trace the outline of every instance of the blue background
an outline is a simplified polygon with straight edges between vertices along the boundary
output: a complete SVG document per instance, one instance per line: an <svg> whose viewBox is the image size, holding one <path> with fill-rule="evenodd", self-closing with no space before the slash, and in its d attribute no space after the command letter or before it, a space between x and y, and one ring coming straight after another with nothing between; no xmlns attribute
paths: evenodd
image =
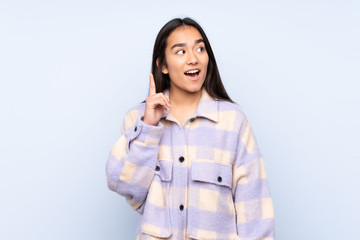
<svg viewBox="0 0 360 240"><path fill-rule="evenodd" d="M109 151L120 135L120 126L126 110L147 97L152 49L157 33L166 22L175 17L192 17L202 25L212 45L224 84L231 98L242 106L249 118L264 158L276 214L276 240L357 239L360 210L359 178L360 156L359 138L360 132L359 94L360 84L360 2L348 0L242 1L140 1L127 2L115 1L21 1L0 1L0 192L0 239L134 239L138 216L127 204L124 198L106 188L105 166Z"/></svg>

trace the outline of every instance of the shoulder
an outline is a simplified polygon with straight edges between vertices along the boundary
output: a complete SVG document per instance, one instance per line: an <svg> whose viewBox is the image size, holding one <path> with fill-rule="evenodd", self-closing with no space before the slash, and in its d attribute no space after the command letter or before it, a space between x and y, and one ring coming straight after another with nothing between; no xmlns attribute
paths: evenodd
<svg viewBox="0 0 360 240"><path fill-rule="evenodd" d="M234 132L241 135L244 131L249 123L247 115L243 108L237 103L235 101L234 103L224 100L217 100L218 102L218 117L217 128L223 129L227 131Z"/></svg>
<svg viewBox="0 0 360 240"><path fill-rule="evenodd" d="M244 110L243 109L239 104L235 102L231 102L224 100L217 100L218 102L218 107L219 111L232 111L236 112L240 114L245 114Z"/></svg>
<svg viewBox="0 0 360 240"><path fill-rule="evenodd" d="M220 120L228 119L229 118L235 120L236 120L237 123L241 123L247 120L247 116L245 112L241 106L237 103L234 102L234 103L224 100L217 100L218 102L218 111Z"/></svg>

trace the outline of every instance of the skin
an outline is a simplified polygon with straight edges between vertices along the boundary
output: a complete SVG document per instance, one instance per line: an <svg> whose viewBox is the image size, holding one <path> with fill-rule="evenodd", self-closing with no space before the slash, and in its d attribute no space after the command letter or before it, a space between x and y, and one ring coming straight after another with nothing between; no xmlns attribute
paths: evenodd
<svg viewBox="0 0 360 240"><path fill-rule="evenodd" d="M167 113L167 108L171 107L169 100L163 93L156 93L156 88L154 79L152 73L150 73L150 79L149 94L146 100L145 112L143 121L145 124L152 125L156 126L161 118L161 117L163 113Z"/></svg>
<svg viewBox="0 0 360 240"><path fill-rule="evenodd" d="M150 80L149 95L146 100L145 115L143 120L146 124L157 125L163 113L167 113L167 108L170 108L171 113L177 120L180 125L189 117L194 114L201 96L201 90L206 77L208 63L209 59L201 34L196 28L189 26L182 26L175 29L168 37L165 52L166 65L161 69L164 74L169 74L170 82L170 100L162 93L156 93L155 88L155 84L152 73L150 76ZM200 69L199 80L191 80L184 73L191 69Z"/></svg>

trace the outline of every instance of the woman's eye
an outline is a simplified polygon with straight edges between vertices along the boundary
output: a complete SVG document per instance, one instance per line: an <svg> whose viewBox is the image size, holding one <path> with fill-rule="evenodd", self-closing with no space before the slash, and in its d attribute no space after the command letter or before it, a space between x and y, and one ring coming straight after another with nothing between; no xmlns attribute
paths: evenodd
<svg viewBox="0 0 360 240"><path fill-rule="evenodd" d="M203 52L204 50L204 48L202 47L200 47L196 50L199 52Z"/></svg>
<svg viewBox="0 0 360 240"><path fill-rule="evenodd" d="M180 50L175 53L177 54L184 54L184 50Z"/></svg>

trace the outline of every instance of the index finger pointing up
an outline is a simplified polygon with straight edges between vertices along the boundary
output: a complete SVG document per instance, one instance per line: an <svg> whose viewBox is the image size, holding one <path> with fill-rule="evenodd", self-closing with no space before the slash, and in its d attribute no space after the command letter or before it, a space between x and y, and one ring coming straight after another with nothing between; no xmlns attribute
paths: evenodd
<svg viewBox="0 0 360 240"><path fill-rule="evenodd" d="M149 92L149 96L157 94L156 93L156 88L154 78L152 73L150 73L150 83Z"/></svg>

